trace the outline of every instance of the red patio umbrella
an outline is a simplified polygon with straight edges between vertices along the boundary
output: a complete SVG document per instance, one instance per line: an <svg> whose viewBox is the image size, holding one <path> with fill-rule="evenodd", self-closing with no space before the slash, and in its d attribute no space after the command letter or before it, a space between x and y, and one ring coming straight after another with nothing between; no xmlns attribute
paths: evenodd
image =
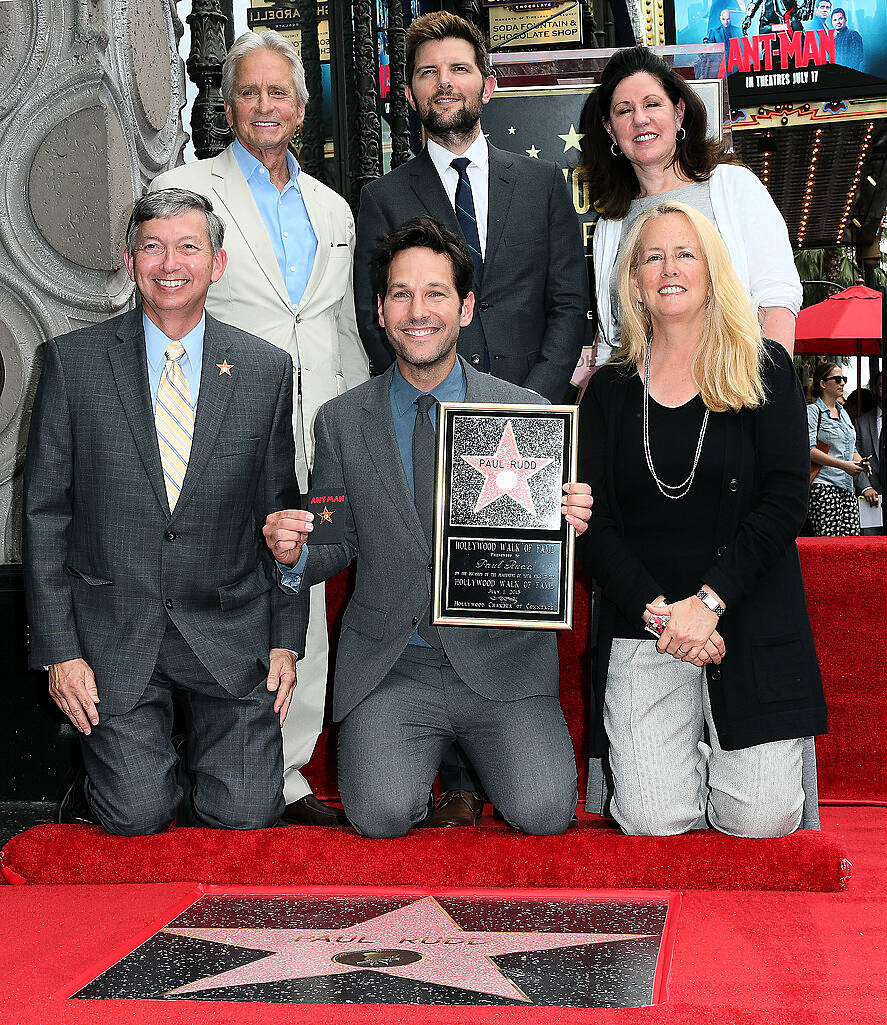
<svg viewBox="0 0 887 1025"><path fill-rule="evenodd" d="M811 354L862 355L878 356L881 352L882 330L882 293L861 285L854 285L814 305L801 310L797 318L795 352L799 355Z"/></svg>
<svg viewBox="0 0 887 1025"><path fill-rule="evenodd" d="M862 285L854 285L829 297L821 302L801 310L796 321L795 355L824 354L857 356L857 413L859 409L861 380L861 359L863 355L878 356L882 354L882 293Z"/></svg>

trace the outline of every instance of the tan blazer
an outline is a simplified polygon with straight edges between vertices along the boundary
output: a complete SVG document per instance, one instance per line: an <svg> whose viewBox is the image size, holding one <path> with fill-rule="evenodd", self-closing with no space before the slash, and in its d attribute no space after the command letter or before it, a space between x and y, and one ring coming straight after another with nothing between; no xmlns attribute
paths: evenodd
<svg viewBox="0 0 887 1025"><path fill-rule="evenodd" d="M352 287L352 269L355 231L353 217L345 199L303 171L298 178L307 212L317 238L315 262L303 298L292 308L265 224L230 146L216 157L180 166L155 177L149 191L172 187L186 188L208 197L225 223L225 247L229 263L220 281L210 287L205 308L214 316L264 339L290 354L298 376L294 384L294 435L296 442L296 471L303 488L313 461L313 420L319 405L369 378L368 361L357 332Z"/></svg>

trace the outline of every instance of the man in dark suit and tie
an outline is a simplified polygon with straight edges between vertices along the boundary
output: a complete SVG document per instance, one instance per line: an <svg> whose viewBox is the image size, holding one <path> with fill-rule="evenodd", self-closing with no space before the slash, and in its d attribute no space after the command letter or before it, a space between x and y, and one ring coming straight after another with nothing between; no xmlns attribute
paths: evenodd
<svg viewBox="0 0 887 1025"><path fill-rule="evenodd" d="M474 368L533 390L554 402L563 401L579 358L588 322L588 281L579 223L561 170L553 163L500 150L488 144L481 130L480 111L493 95L495 80L483 36L474 25L444 10L418 17L407 30L407 98L423 125L428 143L419 156L369 184L362 191L357 227L354 280L358 328L374 373L381 373L395 357L378 320L369 263L378 238L414 217L431 215L451 230L462 234L472 251L476 302L473 320L460 332L459 354Z"/></svg>
<svg viewBox="0 0 887 1025"><path fill-rule="evenodd" d="M244 829L273 825L283 809L281 728L295 682L295 659L303 650L307 619L306 598L281 592L260 531L267 515L297 498L292 427L292 362L282 350L213 318L204 311L207 290L224 272L223 225L208 200L184 189L167 189L137 200L127 232L125 264L141 295L142 308L49 342L31 421L25 478L25 566L33 667L48 666L50 695L80 732L85 774L63 801L62 821L96 821L110 832L131 836L161 832L177 817L180 823ZM184 802L171 735L174 696L180 700L186 725L190 795Z"/></svg>
<svg viewBox="0 0 887 1025"><path fill-rule="evenodd" d="M463 240L428 217L413 220L383 239L374 257L378 317L398 358L386 373L322 405L315 423L316 450L314 488L328 495L347 495L342 543L310 544L311 513L288 509L269 516L264 536L277 560L294 568L283 579L300 590L339 572L357 557L357 583L344 615L336 662L333 716L340 723L338 777L345 813L358 832L373 837L395 837L426 821L431 785L445 747L457 740L473 764L492 802L511 825L527 833L548 834L565 831L576 804L576 768L572 746L558 699L559 670L554 631L474 627L433 627L430 620L431 542L434 437L437 401L528 403L545 401L526 389L478 372L456 354L459 332L470 323L474 307L472 258ZM571 482L563 498L563 514L581 534L592 511L589 486Z"/></svg>

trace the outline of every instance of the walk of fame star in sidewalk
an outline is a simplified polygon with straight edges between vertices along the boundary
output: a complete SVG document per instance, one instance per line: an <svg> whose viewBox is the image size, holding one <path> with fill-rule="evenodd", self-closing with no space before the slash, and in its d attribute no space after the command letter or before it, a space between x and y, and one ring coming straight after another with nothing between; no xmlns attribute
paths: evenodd
<svg viewBox="0 0 887 1025"><path fill-rule="evenodd" d="M66 993L80 999L216 1000L324 1004L450 1004L597 1007L646 1006L663 998L678 898L673 894L584 894L559 891L398 892L394 891L298 891L209 887L196 890L192 904L155 929L106 969Z"/></svg>

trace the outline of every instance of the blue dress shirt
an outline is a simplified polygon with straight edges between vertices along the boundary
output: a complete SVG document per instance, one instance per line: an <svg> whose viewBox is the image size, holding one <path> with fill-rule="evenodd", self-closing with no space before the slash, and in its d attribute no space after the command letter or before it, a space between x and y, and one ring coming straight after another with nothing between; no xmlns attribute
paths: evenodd
<svg viewBox="0 0 887 1025"><path fill-rule="evenodd" d="M144 330L152 410L156 405L156 398L160 381L166 362L165 351L174 340L170 339L143 313L142 321ZM196 412L200 384L205 326L205 313L195 328L180 340L185 350L185 354L180 361L180 366L189 385L193 407Z"/></svg>
<svg viewBox="0 0 887 1025"><path fill-rule="evenodd" d="M395 362L389 388L389 397L396 440L410 491L414 496L414 489L412 455L412 441L417 411L416 400L421 392L403 378ZM431 392L438 402L459 402L464 401L466 390L465 374L458 360L446 379ZM436 430L437 405L430 407L429 416Z"/></svg>
<svg viewBox="0 0 887 1025"><path fill-rule="evenodd" d="M317 245L317 239L309 218L299 184L300 168L294 156L288 151L286 155L290 178L282 192L271 182L267 169L235 139L232 150L252 193L269 235L293 309L299 306L313 268Z"/></svg>

